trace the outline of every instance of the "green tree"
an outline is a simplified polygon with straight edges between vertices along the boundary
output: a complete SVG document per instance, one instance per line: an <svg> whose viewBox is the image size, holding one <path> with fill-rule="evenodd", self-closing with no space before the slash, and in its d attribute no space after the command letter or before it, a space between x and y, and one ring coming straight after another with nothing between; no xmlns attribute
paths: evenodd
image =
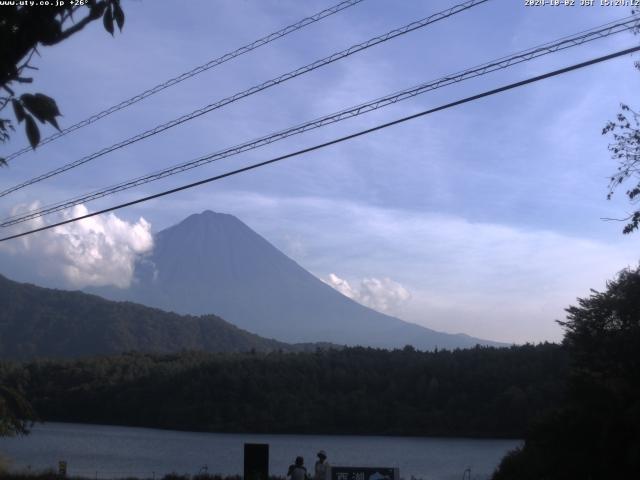
<svg viewBox="0 0 640 480"><path fill-rule="evenodd" d="M608 122L603 129L602 135L610 135L613 141L608 147L612 157L618 164L617 171L609 178L609 191L606 198L611 199L615 190L629 179L635 180L636 183L626 190L625 194L632 203L637 200L638 195L640 195L640 115L627 104L622 103L620 111L615 120ZM627 222L623 230L623 234L629 234L640 227L640 210L636 210L620 220ZM640 62L635 62L635 67L640 71ZM633 33L640 33L640 26ZM632 14L640 13L638 10L633 10Z"/></svg>
<svg viewBox="0 0 640 480"><path fill-rule="evenodd" d="M28 84L34 80L26 72L38 69L30 65L34 54L39 54L38 47L56 45L80 31L91 22L102 17L104 27L110 34L114 35L114 23L121 30L124 24L125 17L119 0L88 0L81 2L62 2L57 6L32 6L10 5L0 6L0 93L0 113L11 105L15 120L0 116L0 142L7 142L15 129L14 124L24 122L26 135L32 147L36 147L40 140L40 132L36 120L43 124L48 123L54 127L59 128L56 118L61 115L54 99L42 93L25 93L17 96L14 89L14 84ZM0 158L0 164L5 164L4 158Z"/></svg>
<svg viewBox="0 0 640 480"><path fill-rule="evenodd" d="M616 173L610 177L607 199L611 199L616 189L628 179L633 179L637 182L624 192L630 201L634 202L640 194L640 115L626 104L621 104L621 111L615 121L611 121L603 128L603 134L610 134L614 141L608 146L612 157L619 163ZM631 233L640 226L640 210L636 210L621 220L627 222L623 230L625 234Z"/></svg>
<svg viewBox="0 0 640 480"><path fill-rule="evenodd" d="M553 479L576 478L636 478L640 467L640 362L640 268L621 271L616 279L608 283L605 292L592 291L590 297L578 299L578 305L567 308L567 320L560 323L565 330L564 343L570 355L570 365L567 396L560 409L533 428L527 437L523 448L506 456L493 480L541 478Z"/></svg>
<svg viewBox="0 0 640 480"><path fill-rule="evenodd" d="M0 385L0 436L11 436L23 434L27 434L32 423L35 417L35 414L29 402L19 393L14 389Z"/></svg>

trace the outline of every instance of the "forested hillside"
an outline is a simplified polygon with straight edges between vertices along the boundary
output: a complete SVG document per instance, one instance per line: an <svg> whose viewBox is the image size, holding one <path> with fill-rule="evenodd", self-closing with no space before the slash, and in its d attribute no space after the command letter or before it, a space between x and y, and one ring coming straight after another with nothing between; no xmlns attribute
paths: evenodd
<svg viewBox="0 0 640 480"><path fill-rule="evenodd" d="M3 362L0 366L0 382L20 388L31 401L42 419L226 432L313 433L340 433L512 437L522 437L530 423L562 400L567 360L563 347L552 344L506 348L478 347L469 350L419 352L409 347L393 351L359 348L336 350L319 350L313 353L225 354L188 353L164 356L136 354L72 361L40 361L24 364Z"/></svg>
<svg viewBox="0 0 640 480"><path fill-rule="evenodd" d="M197 316L183 316L127 302L114 302L83 293L42 288L32 285L13 282L0 275L0 359L24 359L43 357L67 358L137 351L162 353L175 352L188 349L218 352L233 352L254 350L263 351L295 348L286 344L261 337L240 329L214 315Z"/></svg>

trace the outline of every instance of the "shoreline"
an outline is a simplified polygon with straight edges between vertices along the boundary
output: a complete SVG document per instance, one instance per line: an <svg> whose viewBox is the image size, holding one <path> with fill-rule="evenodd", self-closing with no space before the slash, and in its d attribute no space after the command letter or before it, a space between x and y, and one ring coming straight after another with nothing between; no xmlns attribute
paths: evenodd
<svg viewBox="0 0 640 480"><path fill-rule="evenodd" d="M469 441L468 440L524 441L524 439L519 437L478 435L474 436L436 434L426 435L369 433L329 432L298 432L294 431L286 432L263 432L241 431L214 431L202 429L194 430L175 428L166 428L159 426L147 426L124 424L99 423L72 421L47 420L34 422L34 427L39 426L46 426L47 424L70 425L78 425L90 427L102 427L125 428L164 432L171 432L199 434L241 435L254 436L303 436L310 437L315 436L338 437L350 437L379 438L389 439L394 438L429 439L439 439Z"/></svg>

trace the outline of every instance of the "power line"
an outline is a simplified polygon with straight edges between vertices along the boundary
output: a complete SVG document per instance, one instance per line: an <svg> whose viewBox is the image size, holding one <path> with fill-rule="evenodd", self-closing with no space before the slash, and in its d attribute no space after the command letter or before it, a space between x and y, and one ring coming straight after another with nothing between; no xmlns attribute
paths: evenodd
<svg viewBox="0 0 640 480"><path fill-rule="evenodd" d="M111 146L38 176L0 192L1 197L64 172L131 144L157 134L231 103L299 76L376 45L442 20L481 4L485 3L490 0L469 0L445 10L368 40L284 74L226 98L213 103L171 121L141 133Z"/></svg>
<svg viewBox="0 0 640 480"><path fill-rule="evenodd" d="M528 61L538 57L583 44L591 41L636 28L640 20L639 16L631 16L604 25L550 42L452 74L371 101L271 134L177 165L80 196L40 208L31 212L6 218L0 223L0 227L6 227L54 213L148 183L251 150L255 149L300 133L361 115L448 85L459 82Z"/></svg>
<svg viewBox="0 0 640 480"><path fill-rule="evenodd" d="M103 118L138 102L163 90L233 59L256 49L341 11L360 3L365 0L345 0L333 6L259 39L192 69L144 91L134 96L89 117L41 140L37 146L40 147L72 132L96 122ZM33 149L27 146L7 156L4 160L9 161Z"/></svg>
<svg viewBox="0 0 640 480"><path fill-rule="evenodd" d="M628 54L640 51L640 45L560 69L494 89L408 116L320 144L300 150L265 161L251 165L168 190L77 217L5 237L0 238L0 242L6 241L60 226L141 203L202 185L294 157L330 146L424 116L500 93L549 78L563 74Z"/></svg>

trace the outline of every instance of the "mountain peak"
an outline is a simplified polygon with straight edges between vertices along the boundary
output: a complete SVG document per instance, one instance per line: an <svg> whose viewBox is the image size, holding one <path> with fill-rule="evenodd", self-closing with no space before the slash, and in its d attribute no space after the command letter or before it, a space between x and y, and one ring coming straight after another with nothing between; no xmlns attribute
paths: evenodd
<svg viewBox="0 0 640 480"><path fill-rule="evenodd" d="M292 342L326 341L342 344L395 347L411 344L419 348L453 348L492 343L486 341L436 332L372 310L349 299L327 285L307 271L240 220L232 215L206 210L201 213L189 216L179 224L155 234L154 250L136 265L136 279L128 291L121 291L115 298L132 300L151 306L184 314L216 314L242 328L269 337Z"/></svg>
<svg viewBox="0 0 640 480"><path fill-rule="evenodd" d="M192 216L198 216L206 218L223 217L233 217L233 215L225 213L221 213L213 211L213 210L208 209L203 211L199 214L195 214Z"/></svg>
<svg viewBox="0 0 640 480"><path fill-rule="evenodd" d="M244 236L253 233L249 227L236 217L230 214L215 212L211 210L205 210L200 213L192 214L177 224L164 230L159 236L184 237L182 236L191 237L193 241L202 242L211 242L213 239L239 235Z"/></svg>
<svg viewBox="0 0 640 480"><path fill-rule="evenodd" d="M189 216L178 224L186 224L198 222L198 223L222 221L229 221L231 220L239 222L241 221L238 218L230 214L220 213L208 209L199 213L193 214Z"/></svg>

